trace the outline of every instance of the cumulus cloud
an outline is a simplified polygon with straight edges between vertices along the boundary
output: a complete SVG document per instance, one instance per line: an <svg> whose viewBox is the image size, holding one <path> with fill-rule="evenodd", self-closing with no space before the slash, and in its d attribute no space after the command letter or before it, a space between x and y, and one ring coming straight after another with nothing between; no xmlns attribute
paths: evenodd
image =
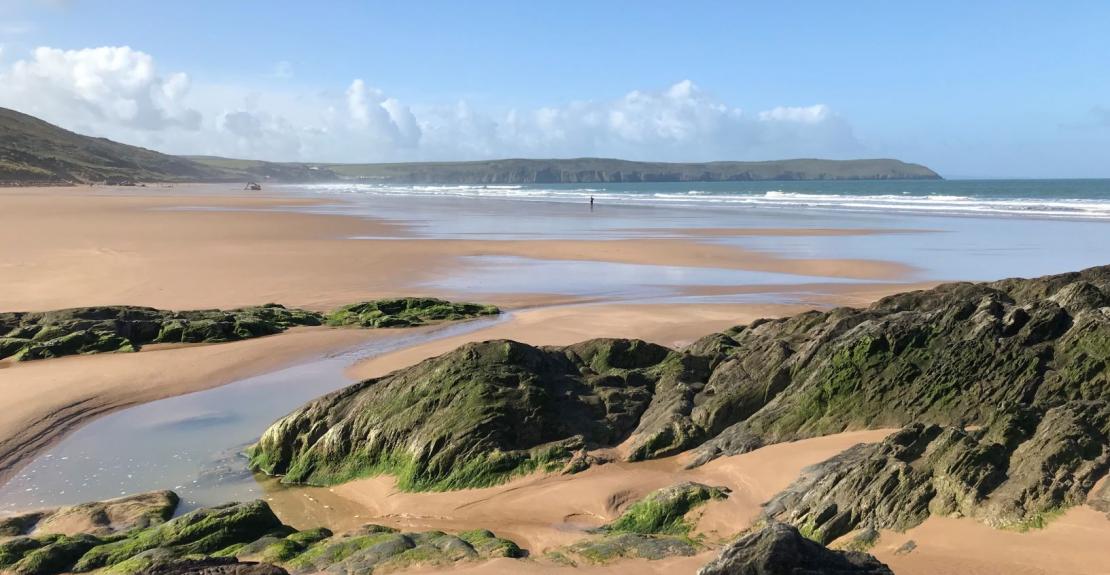
<svg viewBox="0 0 1110 575"><path fill-rule="evenodd" d="M64 127L176 153L214 154L278 160L335 161L383 161L533 157L604 156L651 160L697 161L721 159L761 159L802 156L844 157L860 153L861 147L848 123L826 105L782 106L752 113L719 100L688 79L656 90L633 90L613 99L574 101L531 109L480 109L465 100L447 106L403 102L361 79L353 79L344 89L302 90L282 81L292 75L292 69L279 62L269 84L260 86L196 84L183 72L160 74L151 55L125 46L67 50L43 47L10 64L0 63L0 104L43 117Z"/></svg>
<svg viewBox="0 0 1110 575"><path fill-rule="evenodd" d="M163 77L156 73L153 58L148 54L126 47L107 47L73 50L40 47L34 50L30 58L16 61L0 75L0 102L33 113L38 113L55 122L105 124L143 130L160 130L172 126L196 130L201 120L200 114L184 105L184 98L189 89L189 77L182 72Z"/></svg>

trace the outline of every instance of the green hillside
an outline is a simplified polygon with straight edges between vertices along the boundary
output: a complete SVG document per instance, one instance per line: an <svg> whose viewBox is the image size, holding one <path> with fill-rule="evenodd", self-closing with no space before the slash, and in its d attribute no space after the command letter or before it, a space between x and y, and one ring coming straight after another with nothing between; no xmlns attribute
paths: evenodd
<svg viewBox="0 0 1110 575"><path fill-rule="evenodd" d="M173 156L138 147L75 133L14 110L0 108L0 185L114 182L191 182L251 180L293 182L351 180L386 183L497 184L704 181L872 179L939 179L939 175L923 166L890 159L836 160L802 159L756 162L666 163L597 158L555 159L509 159L482 161L351 164L319 163L286 163L201 156Z"/></svg>

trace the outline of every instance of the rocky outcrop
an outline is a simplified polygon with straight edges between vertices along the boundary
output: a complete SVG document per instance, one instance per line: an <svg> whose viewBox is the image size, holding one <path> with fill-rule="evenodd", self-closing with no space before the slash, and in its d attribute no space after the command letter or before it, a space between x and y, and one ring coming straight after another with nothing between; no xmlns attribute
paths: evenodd
<svg viewBox="0 0 1110 575"><path fill-rule="evenodd" d="M695 510L713 500L726 498L729 492L727 488L713 487L693 482L682 482L650 493L632 504L614 521L593 531L593 535L571 545L547 552L548 559L565 564L599 564L621 559L641 559L656 560L671 556L691 556L703 549L702 545L688 536L696 521Z"/></svg>
<svg viewBox="0 0 1110 575"><path fill-rule="evenodd" d="M370 328L397 327L406 327L426 324L430 322L459 320L500 314L500 310L496 306L467 303L458 303L432 298L396 298L362 302L341 307L327 314L324 321L329 325L341 326L352 325Z"/></svg>
<svg viewBox="0 0 1110 575"><path fill-rule="evenodd" d="M759 530L744 536L724 549L719 556L698 571L699 575L894 575L889 568L870 555L859 552L834 551L804 537L793 527L778 523L772 523Z"/></svg>
<svg viewBox="0 0 1110 575"><path fill-rule="evenodd" d="M525 555L513 542L496 537L492 532L482 530L470 531L453 535L437 531L416 533L399 531L376 525L368 525L353 532L321 541L290 558L284 564L293 575L323 572L350 575L374 572L378 570L393 570L412 565L447 566L458 562L501 557L516 558Z"/></svg>
<svg viewBox="0 0 1110 575"><path fill-rule="evenodd" d="M393 473L407 489L444 489L488 485L524 471L559 468L570 452L584 446L607 446L626 439L631 459L650 459L698 448L695 464L771 444L856 429L921 425L921 452L880 452L864 482L889 471L906 491L902 500L877 485L878 495L904 507L891 518L875 519L853 512L849 503L837 501L837 512L814 508L822 527L831 516L848 525L895 525L920 520L915 511L922 504L929 512L970 514L998 526L1034 525L1053 510L1075 504L1106 471L1105 403L1110 393L1110 266L1070 274L978 284L959 283L888 297L863 310L843 308L757 322L704 338L680 352L629 340L596 340L561 348L538 348L507 341L472 344L416 366L323 397L272 425L252 452L254 467L294 482L327 484L376 473ZM811 518L807 511L790 520L804 527ZM988 432L963 432L964 425L986 426ZM912 461L913 474L900 469L897 462ZM876 500L866 513L877 515L883 507ZM590 463L579 456L573 470Z"/></svg>
<svg viewBox="0 0 1110 575"><path fill-rule="evenodd" d="M76 354L137 351L142 345L166 343L213 343L235 341L279 333L295 326L333 325L340 326L353 325L366 328L405 327L441 321L459 320L498 314L500 310L494 306L451 302L430 298L403 298L363 302L342 307L325 314L273 304L229 310L169 311L143 307L111 306L66 309L46 312L22 312L0 313L0 359L11 358L17 361L51 358Z"/></svg>
<svg viewBox="0 0 1110 575"><path fill-rule="evenodd" d="M299 531L281 523L263 500L195 510L170 520L155 517L149 526L136 521L130 529L110 532L94 528L95 533L43 534L41 525L32 536L16 536L0 543L0 572L22 575L51 575L69 572L106 572L118 575L158 574L165 575L283 575L289 573L368 573L378 569L394 569L412 565L446 565L460 561L504 557L521 557L525 554L516 544L485 530L467 531L453 535L441 532L403 532L372 524L352 532L336 535L326 529ZM79 505L68 509L110 509L121 504L119 500Z"/></svg>
<svg viewBox="0 0 1110 575"><path fill-rule="evenodd" d="M1103 401L1073 401L1041 412L1022 406L999 414L985 427L972 431L921 424L910 425L878 444L860 445L822 463L806 469L801 478L765 506L766 516L798 526L806 536L826 544L860 528L906 530L919 524L931 514L974 517L996 527L1022 529L1043 526L1048 517L1066 507L1082 504L1098 479L1110 468L1110 403Z"/></svg>
<svg viewBox="0 0 1110 575"><path fill-rule="evenodd" d="M671 350L641 341L596 340L564 348L539 348L509 341L476 342L382 378L372 379L315 400L272 425L250 451L252 467L282 477L286 483L330 484L379 473L392 473L405 489L447 489L490 485L516 474L538 469L558 470L570 459L572 452L584 446L615 445L627 436L650 401L652 384L673 366Z"/></svg>
<svg viewBox="0 0 1110 575"><path fill-rule="evenodd" d="M286 570L271 564L252 562L241 562L234 558L220 558L212 557L201 559L186 559L159 563L155 563L144 571L144 575L289 575Z"/></svg>
<svg viewBox="0 0 1110 575"><path fill-rule="evenodd" d="M71 535L83 533L101 536L114 533L146 528L165 521L171 517L179 502L178 496L173 491L157 491L122 497L104 501L87 503L11 516L0 519L0 537L26 535L32 533Z"/></svg>
<svg viewBox="0 0 1110 575"><path fill-rule="evenodd" d="M0 359L11 357L18 361L50 358L76 354L137 351L143 345L159 343L210 343L232 341L274 334L297 325L320 325L321 316L313 312L286 308L275 303L262 306L228 310L204 310L175 312L142 307L112 306L68 309L46 312L27 313L17 312L0 314Z"/></svg>
<svg viewBox="0 0 1110 575"><path fill-rule="evenodd" d="M730 491L722 487L713 487L694 482L685 482L654 491L631 505L614 521L603 528L607 532L622 533L686 535L693 528L692 522L687 520L689 514L696 508L714 499L725 499Z"/></svg>
<svg viewBox="0 0 1110 575"><path fill-rule="evenodd" d="M826 312L811 312L784 319L757 322L701 341L690 352L713 352L717 362L707 381L669 392L672 397L684 394L682 401L670 399L672 426L641 425L636 434L637 452L647 457L655 452L644 448L655 444L676 425L692 428L690 448L699 435L710 438L699 450L699 463L724 454L742 453L766 444L870 427L898 427L916 422L950 425L985 423L1004 406L1026 405L1042 411L1070 400L1099 400L1110 391L1110 266L1031 280L1007 280L985 284L960 283L888 297L863 310L842 308Z"/></svg>

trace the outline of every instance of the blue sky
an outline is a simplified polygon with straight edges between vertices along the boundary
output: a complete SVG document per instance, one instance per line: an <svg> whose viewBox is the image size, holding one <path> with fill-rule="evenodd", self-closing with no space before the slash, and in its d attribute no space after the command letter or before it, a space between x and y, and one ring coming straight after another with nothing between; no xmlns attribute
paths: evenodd
<svg viewBox="0 0 1110 575"><path fill-rule="evenodd" d="M176 153L207 153L281 159L364 161L531 156L617 155L644 160L766 159L789 156L892 157L923 163L951 176L1110 177L1110 2L973 2L786 2L337 2L233 1L154 2L131 0L6 0L0 7L0 102L69 127Z"/></svg>

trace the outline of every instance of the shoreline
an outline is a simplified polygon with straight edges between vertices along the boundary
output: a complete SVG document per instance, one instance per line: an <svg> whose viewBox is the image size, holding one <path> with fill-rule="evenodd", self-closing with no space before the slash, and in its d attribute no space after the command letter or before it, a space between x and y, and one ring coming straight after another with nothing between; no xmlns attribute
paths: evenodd
<svg viewBox="0 0 1110 575"><path fill-rule="evenodd" d="M322 201L292 197L255 197L229 192L219 196L204 188L191 196L180 189L114 195L98 188L63 189L15 188L0 191L0 253L0 272L11 279L0 297L1 310L30 311L96 305L142 305L166 309L231 308L270 302L317 310L371 298L404 295L449 295L425 284L448 274L463 274L470 268L463 258L477 256L506 256L548 261L619 263L775 273L879 281L903 280L916 269L904 263L849 258L823 259L779 257L772 253L712 243L709 238L673 238L661 227L659 238L566 240L435 239L416 236L403 222L353 216L285 211L280 207L321 205ZM353 240L358 236L388 239Z"/></svg>

